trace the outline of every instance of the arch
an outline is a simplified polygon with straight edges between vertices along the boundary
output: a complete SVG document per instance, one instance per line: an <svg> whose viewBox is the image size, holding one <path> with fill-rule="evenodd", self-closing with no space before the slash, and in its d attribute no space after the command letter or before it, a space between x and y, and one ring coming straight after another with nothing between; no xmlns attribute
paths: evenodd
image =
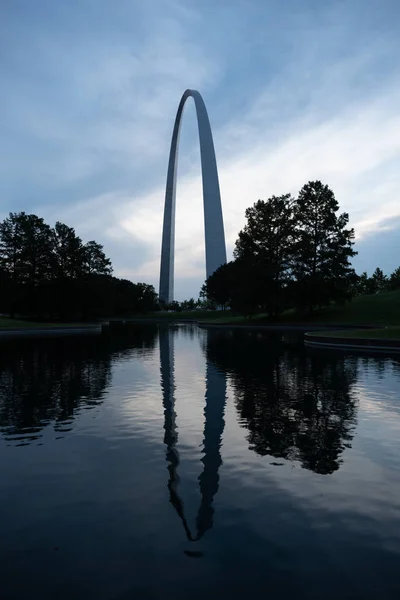
<svg viewBox="0 0 400 600"><path fill-rule="evenodd" d="M217 166L211 128L205 104L199 92L195 90L187 89L184 93L179 104L173 130L168 166L165 201L162 240L159 297L161 301L168 303L174 299L174 268L175 234L176 183L177 165L177 159L182 114L187 98L192 97L195 103L199 134L203 193L206 266L206 273L207 279L220 266L226 262L226 251L220 191Z"/></svg>

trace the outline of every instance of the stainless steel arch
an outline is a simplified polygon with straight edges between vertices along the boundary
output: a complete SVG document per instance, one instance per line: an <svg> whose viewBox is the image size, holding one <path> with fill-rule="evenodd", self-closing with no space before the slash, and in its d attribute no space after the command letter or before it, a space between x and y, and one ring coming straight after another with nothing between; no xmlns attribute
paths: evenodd
<svg viewBox="0 0 400 600"><path fill-rule="evenodd" d="M226 250L220 192L216 159L210 123L204 102L199 92L195 90L187 89L182 96L178 109L174 125L169 158L166 187L161 256L159 296L160 300L168 303L172 301L174 296L174 266L175 232L176 183L177 165L177 156L182 114L187 98L192 97L195 103L198 124L201 160L203 195L205 238L206 268L207 279L220 266L226 262Z"/></svg>

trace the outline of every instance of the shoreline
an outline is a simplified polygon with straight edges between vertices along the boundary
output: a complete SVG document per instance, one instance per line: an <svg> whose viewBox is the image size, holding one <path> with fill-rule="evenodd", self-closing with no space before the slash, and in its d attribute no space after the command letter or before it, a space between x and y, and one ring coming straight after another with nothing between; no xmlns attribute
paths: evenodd
<svg viewBox="0 0 400 600"><path fill-rule="evenodd" d="M385 331L389 327L381 325L336 325L331 324L317 325L313 326L309 324L292 324L250 325L207 323L197 323L200 328L221 329L240 329L256 331L271 331L300 332L304 333L304 345L310 348L348 350L354 350L372 352L388 352L395 353L400 352L400 339L396 339L385 337ZM354 332L359 331L367 332L369 330L382 330L382 337L352 337L329 335L329 332L342 331L346 330ZM325 336L322 332L326 332Z"/></svg>
<svg viewBox="0 0 400 600"><path fill-rule="evenodd" d="M99 334L102 330L102 324L90 324L92 325L73 326L63 325L42 327L39 326L22 328L0 328L0 338L39 336L55 336L66 335Z"/></svg>
<svg viewBox="0 0 400 600"><path fill-rule="evenodd" d="M20 327L0 328L0 338L67 336L82 335L92 335L101 334L103 330L114 324L137 323L165 323L169 325L174 324L192 324L203 329L217 330L216 329L275 332L295 332L304 334L304 345L311 348L353 350L395 352L400 352L400 339L385 337L385 331L387 327L381 325L319 324L314 326L309 323L277 324L244 324L207 322L185 319L180 320L152 319L128 319L104 321L99 323L72 325L67 324L41 325L26 327ZM345 336L345 330L354 332L358 330L364 332L367 336ZM382 330L382 337L368 336L367 330ZM336 332L343 331L344 335L329 335L329 332Z"/></svg>
<svg viewBox="0 0 400 600"><path fill-rule="evenodd" d="M250 330L281 331L292 331L305 332L316 331L349 330L362 329L366 330L371 329L386 328L383 326L368 325L330 324L317 324L313 327L310 323L276 324L238 324L197 322L197 325L201 328L252 329Z"/></svg>
<svg viewBox="0 0 400 600"><path fill-rule="evenodd" d="M198 326L202 328L223 329L242 329L256 331L271 331L300 332L304 333L304 343L306 347L314 348L327 349L357 350L374 352L378 351L389 352L400 352L400 339L385 337L385 331L389 326L378 325L348 325L326 324L313 326L309 324L292 324L250 325L207 323L199 323ZM361 337L353 336L353 337L329 335L329 332L342 331L347 331L351 332L362 331L368 336L367 330L375 331L382 330L382 337Z"/></svg>
<svg viewBox="0 0 400 600"><path fill-rule="evenodd" d="M333 349L351 350L393 352L400 352L400 339L380 338L361 338L355 337L351 338L343 336L339 337L333 336L316 334L313 332L307 332L304 336L304 342L306 347Z"/></svg>

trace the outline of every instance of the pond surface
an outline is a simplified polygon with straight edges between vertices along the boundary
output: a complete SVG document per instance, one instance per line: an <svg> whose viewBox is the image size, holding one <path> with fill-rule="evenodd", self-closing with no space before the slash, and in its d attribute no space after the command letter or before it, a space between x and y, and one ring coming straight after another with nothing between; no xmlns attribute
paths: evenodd
<svg viewBox="0 0 400 600"><path fill-rule="evenodd" d="M188 325L166 327L149 324L95 337L0 341L0 598L5 599L108 599L316 598L387 599L400 597L400 358L374 357L305 349L300 339L235 330L207 331Z"/></svg>

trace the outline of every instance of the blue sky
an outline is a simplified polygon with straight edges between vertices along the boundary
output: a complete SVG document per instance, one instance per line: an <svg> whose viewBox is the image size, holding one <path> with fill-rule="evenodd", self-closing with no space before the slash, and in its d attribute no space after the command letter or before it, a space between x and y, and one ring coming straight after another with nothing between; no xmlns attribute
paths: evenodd
<svg viewBox="0 0 400 600"><path fill-rule="evenodd" d="M10 211L35 212L52 224L58 219L74 227L83 240L94 239L103 244L117 275L158 285L164 189L170 138L180 96L187 87L198 89L204 97L213 129L219 172L229 257L244 219L244 209L260 198L297 191L310 179L320 179L334 190L342 210L348 211L356 231L359 255L353 263L359 272L380 266L388 273L400 265L400 39L398 34L400 3L396 0L120 0L2 0L0 8L0 73L2 84L0 99L0 219ZM197 295L205 276L200 164L194 107L190 101L185 111L181 142L177 204L175 287L177 299Z"/></svg>

